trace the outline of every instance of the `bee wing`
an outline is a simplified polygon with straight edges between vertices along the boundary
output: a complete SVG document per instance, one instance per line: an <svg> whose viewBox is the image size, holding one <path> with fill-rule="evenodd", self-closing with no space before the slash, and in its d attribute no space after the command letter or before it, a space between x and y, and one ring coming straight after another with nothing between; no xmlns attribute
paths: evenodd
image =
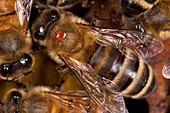
<svg viewBox="0 0 170 113"><path fill-rule="evenodd" d="M89 34L97 38L97 40L99 43L103 42L109 45L115 46L117 49L122 48L122 47L131 49L132 51L133 52L139 56L145 59L148 58L152 57L156 55L161 52L164 48L164 46L162 42L158 39L149 34L142 32L132 30L114 29L109 29L101 28L93 26L85 25L79 25L82 27L87 30Z"/></svg>
<svg viewBox="0 0 170 113"><path fill-rule="evenodd" d="M165 63L162 70L162 74L165 78L170 79L170 56Z"/></svg>
<svg viewBox="0 0 170 113"><path fill-rule="evenodd" d="M21 26L22 26L26 29L28 29L28 26L30 15L33 2L33 0L16 0L15 7L16 12L18 16Z"/></svg>
<svg viewBox="0 0 170 113"><path fill-rule="evenodd" d="M61 92L55 91L53 92L47 92L49 95L50 96L54 98L60 102L62 106L63 107L67 110L72 113L72 112L77 113L85 113L89 111L89 109L92 113L93 111L94 113L94 109L98 111L95 111L97 113L104 113L104 111L98 107L97 106L97 105L92 102L93 100L88 96L86 92L82 91L77 91Z"/></svg>
<svg viewBox="0 0 170 113"><path fill-rule="evenodd" d="M54 91L56 92L45 92L49 94L49 96L50 96L59 101L64 108L72 113L72 112L79 113L85 113L89 106L87 104L86 106L86 101L90 101L90 97L89 99L88 97L85 93L79 92L75 93L77 92L58 92Z"/></svg>
<svg viewBox="0 0 170 113"><path fill-rule="evenodd" d="M115 88L115 91L117 87L113 82L106 79L104 79L98 75L95 75L95 74L91 66L87 64L83 64L80 62L74 59L66 57L62 57L62 59L68 66L76 76L79 80L85 89L88 94L99 107L106 112L113 113L126 113L127 111L125 107L125 105L123 97L120 92L118 92L114 91ZM112 83L114 87L111 89L105 85L109 82Z"/></svg>

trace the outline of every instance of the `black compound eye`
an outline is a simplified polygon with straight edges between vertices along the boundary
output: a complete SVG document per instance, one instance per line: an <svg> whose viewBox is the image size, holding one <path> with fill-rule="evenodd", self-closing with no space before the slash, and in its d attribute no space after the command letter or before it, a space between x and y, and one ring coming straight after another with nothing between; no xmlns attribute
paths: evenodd
<svg viewBox="0 0 170 113"><path fill-rule="evenodd" d="M38 40L44 40L45 38L45 33L48 26L51 21L59 19L59 13L55 10L51 10L45 13L46 23L39 26L36 31L35 34L35 36L34 37Z"/></svg>
<svg viewBox="0 0 170 113"><path fill-rule="evenodd" d="M35 38L39 40L44 40L45 38L45 30L46 26L42 25L41 24L35 34Z"/></svg>
<svg viewBox="0 0 170 113"><path fill-rule="evenodd" d="M9 75L10 74L13 67L13 65L7 64L2 64L0 70L1 75L5 77Z"/></svg>
<svg viewBox="0 0 170 113"><path fill-rule="evenodd" d="M30 67L31 66L33 61L32 62L32 57L30 55L26 54L23 55L23 56L19 61L20 64L25 67Z"/></svg>
<svg viewBox="0 0 170 113"><path fill-rule="evenodd" d="M15 104L19 104L21 96L21 94L19 92L13 91L11 94L13 101Z"/></svg>
<svg viewBox="0 0 170 113"><path fill-rule="evenodd" d="M7 96L5 101L4 99L4 103L5 109L3 110L7 113L20 113L20 108L19 108L22 96L23 95L19 92L15 90L11 91L6 95Z"/></svg>
<svg viewBox="0 0 170 113"><path fill-rule="evenodd" d="M54 10L50 10L52 11L48 12L47 16L48 14L47 18L48 16L48 20L49 22L54 20L59 19L60 16L59 15L58 11Z"/></svg>

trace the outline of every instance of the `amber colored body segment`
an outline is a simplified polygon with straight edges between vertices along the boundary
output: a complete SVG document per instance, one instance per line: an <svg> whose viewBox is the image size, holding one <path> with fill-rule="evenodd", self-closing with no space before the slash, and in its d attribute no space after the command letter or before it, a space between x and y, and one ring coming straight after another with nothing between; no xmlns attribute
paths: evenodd
<svg viewBox="0 0 170 113"><path fill-rule="evenodd" d="M122 92L124 96L135 98L142 98L150 94L154 89L156 84L155 79L153 72L151 68L142 58L135 56L135 59L129 59L124 53L119 51L116 47L112 46L106 44L101 42L97 42L97 38L102 36L98 31L94 31L87 27L87 29L82 27L81 24L88 24L87 22L76 16L70 13L54 9L44 9L41 13L40 17L36 20L32 26L33 36L33 40L46 47L49 55L53 60L61 66L67 65L61 60L61 56L65 57L69 57L78 61L78 62L85 63L89 65L93 68L95 74L110 80L120 87L120 91ZM65 30L66 37L60 42L55 41L52 37L56 32ZM43 32L39 30L43 28ZM57 17L55 18L49 18L52 17ZM90 76L94 76L93 74ZM119 33L119 31L116 32ZM109 32L108 35L109 37Z"/></svg>

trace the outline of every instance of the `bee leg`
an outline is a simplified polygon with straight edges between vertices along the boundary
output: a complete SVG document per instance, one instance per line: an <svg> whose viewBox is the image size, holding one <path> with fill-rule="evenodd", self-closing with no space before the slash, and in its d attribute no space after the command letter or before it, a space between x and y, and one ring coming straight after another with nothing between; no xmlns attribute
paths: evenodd
<svg viewBox="0 0 170 113"><path fill-rule="evenodd" d="M70 75L70 71L67 65L64 64L56 66L56 68L55 68L59 73L60 77L59 75L59 80L57 84L58 84L58 86L62 85L65 81Z"/></svg>
<svg viewBox="0 0 170 113"><path fill-rule="evenodd" d="M66 68L62 69L64 68L60 69L62 68L58 69L57 67L57 71L58 71L60 76L59 77L57 84L59 87L64 83L65 83L65 80L69 78L69 77L73 75L71 74L69 68L65 65L64 67ZM63 66L62 65L62 67L63 67Z"/></svg>

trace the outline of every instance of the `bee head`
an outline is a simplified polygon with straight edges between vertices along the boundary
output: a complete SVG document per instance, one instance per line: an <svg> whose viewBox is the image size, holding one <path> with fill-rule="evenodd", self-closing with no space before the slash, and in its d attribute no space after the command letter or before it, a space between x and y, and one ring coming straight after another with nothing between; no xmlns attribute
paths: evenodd
<svg viewBox="0 0 170 113"><path fill-rule="evenodd" d="M56 20L60 18L59 12L57 10L51 9L46 9L41 12L42 13L39 19L36 20L32 28L32 32L34 37L34 40L44 40L45 38L46 32L48 28L48 27L50 24L51 23Z"/></svg>

